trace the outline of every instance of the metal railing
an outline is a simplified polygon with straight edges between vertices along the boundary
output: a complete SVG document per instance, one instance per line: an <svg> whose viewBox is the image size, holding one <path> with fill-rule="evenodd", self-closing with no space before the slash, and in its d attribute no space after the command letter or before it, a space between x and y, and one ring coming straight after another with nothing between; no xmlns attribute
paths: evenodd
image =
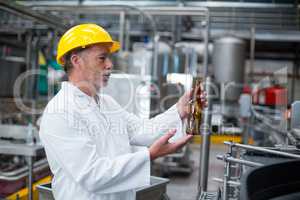
<svg viewBox="0 0 300 200"><path fill-rule="evenodd" d="M29 170L28 166L23 166L25 167L19 168L17 169L12 171L6 172L1 172L0 170L0 180L10 181L14 181L19 180L28 176L29 174L28 170ZM35 173L45 169L49 167L47 160L48 159L43 159L34 163L33 168L33 172Z"/></svg>
<svg viewBox="0 0 300 200"><path fill-rule="evenodd" d="M243 172L242 168L238 168L239 170L236 174L233 169L233 165L236 164L239 166L245 166L253 168L254 167L260 167L266 164L255 161L250 161L244 158L240 158L236 157L241 154L241 150L247 150L256 153L262 153L270 155L278 156L289 159L299 159L300 155L293 153L284 152L285 149L275 150L268 148L242 144L226 141L223 143L228 146L228 150L226 154L222 155L217 155L217 159L224 161L224 175L223 179L217 178L213 178L214 181L218 182L223 184L222 189L223 187L223 191L222 198L224 200L229 200L229 188L232 187L238 189L240 185L240 178Z"/></svg>

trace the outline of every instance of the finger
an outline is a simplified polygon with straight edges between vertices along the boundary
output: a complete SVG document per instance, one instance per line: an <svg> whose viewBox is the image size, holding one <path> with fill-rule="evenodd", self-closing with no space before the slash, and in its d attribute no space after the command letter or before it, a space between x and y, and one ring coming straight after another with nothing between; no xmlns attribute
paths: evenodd
<svg viewBox="0 0 300 200"><path fill-rule="evenodd" d="M177 144L175 144L176 148L177 149L181 148L187 144L193 137L193 135L186 135L186 136L182 138L182 139L177 142Z"/></svg>
<svg viewBox="0 0 300 200"><path fill-rule="evenodd" d="M168 140L172 137L173 137L177 130L176 129L172 129L169 131L159 139L160 142L164 144L168 143Z"/></svg>
<svg viewBox="0 0 300 200"><path fill-rule="evenodd" d="M192 87L190 91L188 92L193 93L195 89L195 88Z"/></svg>
<svg viewBox="0 0 300 200"><path fill-rule="evenodd" d="M207 100L202 100L201 103L201 107L204 108L208 106L208 104Z"/></svg>
<svg viewBox="0 0 300 200"><path fill-rule="evenodd" d="M200 102L201 100L201 104L203 104L207 103L207 99L201 99Z"/></svg>
<svg viewBox="0 0 300 200"><path fill-rule="evenodd" d="M201 93L200 96L200 98L206 98L207 97L207 93L205 92L206 93Z"/></svg>
<svg viewBox="0 0 300 200"><path fill-rule="evenodd" d="M171 144L175 147L173 148L176 148L177 149L182 147L187 144L187 142L191 140L193 137L193 135L189 135L191 134L187 135L181 138L174 143Z"/></svg>
<svg viewBox="0 0 300 200"><path fill-rule="evenodd" d="M191 89L191 90L185 93L185 96L188 97L188 100L192 99L193 94L194 92L194 88Z"/></svg>
<svg viewBox="0 0 300 200"><path fill-rule="evenodd" d="M186 106L185 109L184 109L186 113L190 113L191 111L191 106Z"/></svg>
<svg viewBox="0 0 300 200"><path fill-rule="evenodd" d="M207 93L205 92L200 93L202 94L197 94L197 98L206 98L207 97Z"/></svg>

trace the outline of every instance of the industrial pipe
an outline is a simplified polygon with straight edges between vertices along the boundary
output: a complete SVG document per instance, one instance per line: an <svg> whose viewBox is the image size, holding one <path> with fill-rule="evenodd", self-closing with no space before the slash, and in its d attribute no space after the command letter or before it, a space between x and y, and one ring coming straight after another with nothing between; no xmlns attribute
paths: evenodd
<svg viewBox="0 0 300 200"><path fill-rule="evenodd" d="M24 166L24 167L11 171L7 172L1 172L0 170L0 175L3 176L7 176L5 177L11 176L15 176L25 172L28 171L28 166ZM41 160L40 160L34 163L33 167L36 168L43 165L48 164L48 162L46 158Z"/></svg>
<svg viewBox="0 0 300 200"><path fill-rule="evenodd" d="M33 10L26 7L17 5L11 1L7 0L1 0L0 3L0 9L2 9L9 12L19 16L25 17L43 24L45 24L50 27L54 29L59 30L62 32L64 32L68 27L68 26L61 23L62 20L54 16L47 16L44 14L37 13L37 12Z"/></svg>
<svg viewBox="0 0 300 200"><path fill-rule="evenodd" d="M258 167L263 166L263 164L255 162L239 159L229 156L225 155L217 155L217 159L220 160L222 160L226 162L230 162L237 163L251 167Z"/></svg>
<svg viewBox="0 0 300 200"><path fill-rule="evenodd" d="M20 174L15 176L5 176L0 174L0 180L13 181L14 181L27 177L29 174L29 172L24 172ZM49 167L48 163L44 164L43 164L33 169L34 174L35 173L42 170L47 168L48 167Z"/></svg>
<svg viewBox="0 0 300 200"><path fill-rule="evenodd" d="M211 111L212 107L211 100L210 94L211 96L211 88L212 84L210 76L206 77L205 86L205 91L207 94L207 102L208 104L206 108L204 108L203 118L203 122L201 126L201 130L202 140L201 145L200 162L200 166L199 168L200 172L198 187L199 185L199 191L203 192L207 192L208 174L209 161L210 145L211 124Z"/></svg>
<svg viewBox="0 0 300 200"><path fill-rule="evenodd" d="M228 146L234 147L250 150L258 151L266 153L268 153L272 154L286 157L299 159L300 157L300 155L293 154L279 151L268 149L261 147L254 146L241 144L237 143L229 142L230 141L225 141L224 144L226 145L230 145Z"/></svg>

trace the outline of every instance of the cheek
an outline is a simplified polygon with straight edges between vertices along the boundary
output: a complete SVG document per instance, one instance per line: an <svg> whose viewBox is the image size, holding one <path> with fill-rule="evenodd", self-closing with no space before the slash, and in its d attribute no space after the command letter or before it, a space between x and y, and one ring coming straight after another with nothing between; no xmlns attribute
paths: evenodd
<svg viewBox="0 0 300 200"><path fill-rule="evenodd" d="M97 81L102 81L103 77L101 71L98 71L92 74L94 80Z"/></svg>
<svg viewBox="0 0 300 200"><path fill-rule="evenodd" d="M89 71L90 71L92 75L97 76L101 76L101 75L103 71L99 65L95 63L91 63L93 64L89 65Z"/></svg>

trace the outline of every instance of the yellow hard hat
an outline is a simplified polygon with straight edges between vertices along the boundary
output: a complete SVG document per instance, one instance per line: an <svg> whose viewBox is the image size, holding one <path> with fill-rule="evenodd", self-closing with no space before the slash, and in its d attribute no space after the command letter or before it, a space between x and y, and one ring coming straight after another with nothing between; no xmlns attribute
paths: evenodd
<svg viewBox="0 0 300 200"><path fill-rule="evenodd" d="M57 51L57 61L60 65L64 65L64 61L63 57L69 52L74 49L79 48L84 48L89 45L101 43L110 43L111 45L110 49L110 53L112 53L118 50L119 50L120 46L119 42L115 41L113 41L109 33L104 29L98 25L94 24L82 24L73 27L66 32L64 34L61 38L58 44Z"/></svg>

